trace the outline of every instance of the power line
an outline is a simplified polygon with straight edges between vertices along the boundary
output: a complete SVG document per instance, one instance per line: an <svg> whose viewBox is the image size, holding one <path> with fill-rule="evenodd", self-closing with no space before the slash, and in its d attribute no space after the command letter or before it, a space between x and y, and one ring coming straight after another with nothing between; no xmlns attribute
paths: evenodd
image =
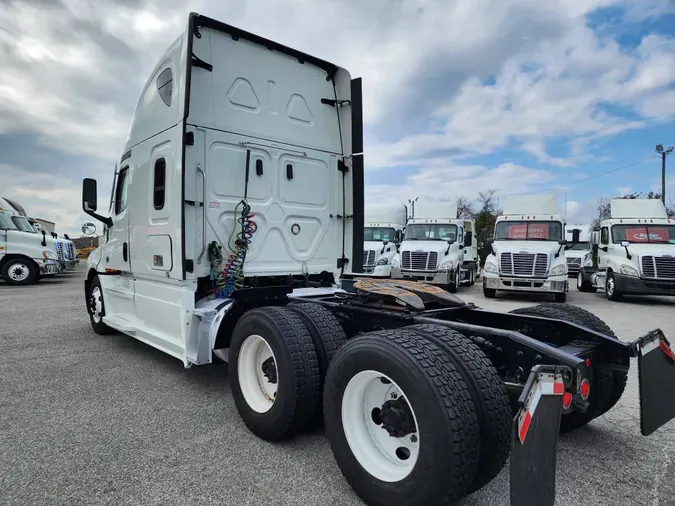
<svg viewBox="0 0 675 506"><path fill-rule="evenodd" d="M645 158L607 171L589 176L583 179L574 181L567 184L561 184L547 188L537 190L532 192L524 193L508 193L504 196L515 195L527 195L540 193L561 188L562 187L572 186L581 183L607 175L613 173L638 165L655 158L659 158L661 155L652 155Z"/></svg>

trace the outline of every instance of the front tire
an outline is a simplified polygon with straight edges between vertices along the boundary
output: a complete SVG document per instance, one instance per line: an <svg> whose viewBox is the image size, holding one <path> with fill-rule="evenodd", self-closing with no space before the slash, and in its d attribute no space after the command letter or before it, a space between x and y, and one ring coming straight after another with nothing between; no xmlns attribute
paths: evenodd
<svg viewBox="0 0 675 506"><path fill-rule="evenodd" d="M23 286L37 283L40 272L38 265L33 260L21 258L12 258L7 260L3 266L1 274L3 279L8 285L19 286Z"/></svg>
<svg viewBox="0 0 675 506"><path fill-rule="evenodd" d="M367 505L395 504L401 506L450 504L464 495L474 480L479 459L480 443L479 426L474 404L461 374L437 346L415 333L402 329L371 332L349 342L336 355L329 369L323 397L326 432L336 461L348 483Z"/></svg>
<svg viewBox="0 0 675 506"><path fill-rule="evenodd" d="M616 282L613 271L608 271L606 275L605 288L605 292L608 299L612 301L620 301L623 294L616 289Z"/></svg>
<svg viewBox="0 0 675 506"><path fill-rule="evenodd" d="M115 329L111 328L103 322L103 316L105 316L105 304L99 278L96 275L92 280L90 285L87 303L87 308L89 315L91 325L95 333L101 335L108 335L114 333Z"/></svg>
<svg viewBox="0 0 675 506"><path fill-rule="evenodd" d="M319 400L320 384L320 373L318 359L310 333L300 317L288 309L277 307L261 307L246 312L237 323L233 331L229 351L230 379L233 397L240 416L250 431L262 439L272 441L289 438L306 428L315 414Z"/></svg>
<svg viewBox="0 0 675 506"><path fill-rule="evenodd" d="M448 288L448 292L452 293L456 293L458 290L460 282L460 270L459 265L455 270L454 278L454 282L449 285Z"/></svg>
<svg viewBox="0 0 675 506"><path fill-rule="evenodd" d="M496 297L496 293L497 291L498 290L494 289L483 287L483 293L485 298L487 298L491 299Z"/></svg>
<svg viewBox="0 0 675 506"><path fill-rule="evenodd" d="M554 297L555 302L560 303L565 303L567 299L567 293L556 293L555 292Z"/></svg>

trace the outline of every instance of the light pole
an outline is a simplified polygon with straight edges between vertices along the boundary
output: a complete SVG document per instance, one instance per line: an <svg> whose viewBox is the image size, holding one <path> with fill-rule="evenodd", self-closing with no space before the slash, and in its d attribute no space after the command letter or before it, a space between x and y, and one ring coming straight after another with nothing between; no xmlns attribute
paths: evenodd
<svg viewBox="0 0 675 506"><path fill-rule="evenodd" d="M411 204L411 218L414 218L414 209L415 203L418 199L418 197L414 197L413 199L408 199L409 204Z"/></svg>
<svg viewBox="0 0 675 506"><path fill-rule="evenodd" d="M665 151L662 144L658 144L656 147L656 152L661 155L662 163L662 172L661 176L662 180L662 185L661 200L665 207L666 184L665 180L666 160L666 156L672 153L674 148L674 146L668 147Z"/></svg>

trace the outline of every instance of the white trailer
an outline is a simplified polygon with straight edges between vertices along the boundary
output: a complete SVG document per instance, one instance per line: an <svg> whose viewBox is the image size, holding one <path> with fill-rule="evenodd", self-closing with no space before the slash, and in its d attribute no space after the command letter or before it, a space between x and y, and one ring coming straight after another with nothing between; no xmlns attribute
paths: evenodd
<svg viewBox="0 0 675 506"><path fill-rule="evenodd" d="M564 219L558 212L558 205L554 195L527 195L515 197L510 197L505 200L503 214L496 219L494 238L485 241L491 252L486 259L483 271L483 292L485 297L493 299L498 291L549 293L554 295L556 302L565 302L569 288L567 263L563 248L568 246L563 234L565 227ZM578 242L578 236L574 235L573 243Z"/></svg>
<svg viewBox="0 0 675 506"><path fill-rule="evenodd" d="M96 180L83 180L82 210L105 224L105 242L88 256L84 292L92 329L99 335L119 331L177 358L188 368L212 363L214 355L227 361L233 402L250 432L270 442L296 435L313 422L322 420L336 460L347 481L367 505L405 503L411 506L449 504L484 486L499 474L510 456L511 504L523 505L536 496L538 506L553 505L558 426L570 431L586 424L618 402L635 351L650 348L638 358L642 368L654 372L665 389L652 388L652 377L641 378L646 423L650 432L675 417L668 409L654 413L653 406L675 405L661 394L675 390L675 369L661 364L652 344L666 338L656 331L628 345L605 334L598 319L578 308L561 319L552 319L549 305L527 308L528 314L503 314L478 309L437 287L423 283L362 277L364 233L364 187L361 82L339 66L198 14L191 14L184 32L163 55L143 88L114 180L109 217L98 213ZM422 226L434 238L441 235L459 255L463 224L445 213Z"/></svg>
<svg viewBox="0 0 675 506"><path fill-rule="evenodd" d="M592 266L592 253L591 242L592 224L579 224L577 225L567 225L565 237L568 243L572 246L565 250L565 254L568 268L568 277L573 277L576 279L581 268L585 266ZM578 242L574 243L574 229L579 229L579 238Z"/></svg>
<svg viewBox="0 0 675 506"><path fill-rule="evenodd" d="M400 246L400 252L394 259L392 265L392 278L419 281L444 287L451 292L456 292L461 284L474 285L478 270L478 262L477 239L474 232L475 224L473 220L458 219L456 202L422 202L416 203L414 217L408 220L404 239Z"/></svg>
<svg viewBox="0 0 675 506"><path fill-rule="evenodd" d="M407 207L402 204L367 204L365 210L364 240L363 269L364 273L387 278L391 276L392 260L398 252L407 221Z"/></svg>
<svg viewBox="0 0 675 506"><path fill-rule="evenodd" d="M613 199L610 204L611 208L611 218L602 221L593 233L592 240L597 257L596 265L583 267L578 276L578 286L581 291L595 291L599 289L604 291L608 299L618 301L625 295L675 295L675 219L668 218L665 207L659 199Z"/></svg>

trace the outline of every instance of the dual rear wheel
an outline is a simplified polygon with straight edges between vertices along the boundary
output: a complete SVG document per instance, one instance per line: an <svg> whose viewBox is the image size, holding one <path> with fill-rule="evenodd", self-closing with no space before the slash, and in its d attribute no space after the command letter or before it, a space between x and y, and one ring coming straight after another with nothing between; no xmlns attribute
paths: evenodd
<svg viewBox="0 0 675 506"><path fill-rule="evenodd" d="M233 333L230 349L232 391L238 410L249 429L263 439L276 440L296 434L318 419L323 420L335 459L350 485L367 504L446 504L480 488L499 474L508 458L510 450L511 410L508 395L497 372L479 347L460 333L438 325L414 325L396 330L378 331L359 336L349 341L337 318L327 308L311 303L294 303L284 307L266 307L250 311L241 318Z"/></svg>

